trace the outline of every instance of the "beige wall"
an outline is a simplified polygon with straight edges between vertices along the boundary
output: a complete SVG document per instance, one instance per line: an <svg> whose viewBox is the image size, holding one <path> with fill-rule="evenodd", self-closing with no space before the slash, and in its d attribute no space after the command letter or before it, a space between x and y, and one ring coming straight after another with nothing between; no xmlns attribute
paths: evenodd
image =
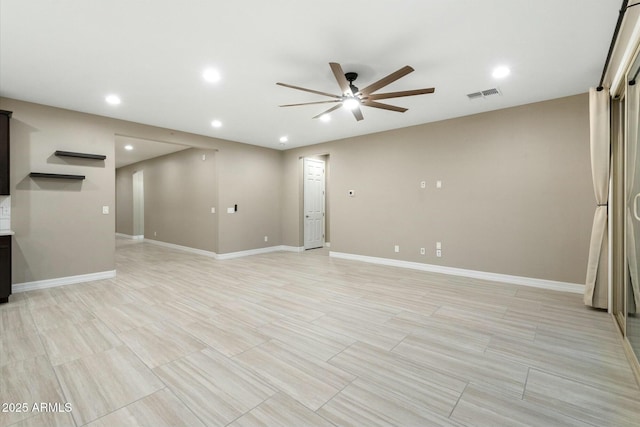
<svg viewBox="0 0 640 427"><path fill-rule="evenodd" d="M133 182L132 175L135 170L131 170L128 166L122 168L116 169L115 177L116 181L115 198L116 196L116 232L129 236L134 236L133 215Z"/></svg>
<svg viewBox="0 0 640 427"><path fill-rule="evenodd" d="M243 144L237 144L236 149L221 151L218 156L218 167L220 180L218 201L221 214L219 218L219 250L221 254L281 245L281 215L282 152L273 150L256 148L251 150L244 149ZM227 209L237 204L239 210L233 214L226 214ZM264 242L264 236L268 236L268 242Z"/></svg>
<svg viewBox="0 0 640 427"><path fill-rule="evenodd" d="M588 126L588 100L586 94L334 142L285 152L283 210L283 244L301 246L299 157L321 152L329 153L331 160L331 251L395 259L489 272L577 283L584 283L594 202L591 185ZM435 256L436 241L442 242L442 259ZM348 190L355 190L356 198L347 197ZM436 180L442 180L443 187L436 190ZM421 180L427 181L427 189L420 189ZM418 252L422 246L428 250L425 256ZM394 245L400 245L400 253L394 253Z"/></svg>
<svg viewBox="0 0 640 427"><path fill-rule="evenodd" d="M116 134L216 150L218 180L219 226L224 236L219 236L217 252L223 253L281 245L280 198L282 152L275 150L61 109L4 98L0 98L0 108L14 112L11 128L12 227L16 233L13 245L13 283L20 283L108 271L115 269L115 195L114 138ZM28 177L30 171L85 174L88 178L81 183L34 180ZM55 150L90 152L107 155L107 160L101 163L57 159L53 154ZM227 214L225 208L238 203L240 210L238 214ZM111 214L103 215L101 206L110 206ZM269 242L264 242L264 235L269 236Z"/></svg>
<svg viewBox="0 0 640 427"><path fill-rule="evenodd" d="M114 270L114 215L102 215L102 206L114 207L114 156L113 133L107 120L83 114L4 99L0 99L0 108L14 112L10 123L11 147L11 166L12 228L16 233L13 240L12 274L14 283L19 283ZM58 158L53 155L56 150L72 151L107 155L106 161ZM86 175L85 181L75 181L29 178L29 172L39 172Z"/></svg>
<svg viewBox="0 0 640 427"><path fill-rule="evenodd" d="M211 208L217 206L217 195L218 187L215 156L215 150L192 148L116 169L116 193L117 211L116 232L133 235L133 172L144 171L144 212L145 238L213 252L217 252L217 216L221 213L211 214Z"/></svg>
<svg viewBox="0 0 640 427"><path fill-rule="evenodd" d="M254 146L0 98L0 108L15 111L12 123L12 220L16 235L14 241L14 283L114 270L115 213L101 215L104 204L114 208L116 180L113 159L114 134L119 134L216 150L217 196L218 243L215 251L221 254L278 245L302 246L302 156L328 155L331 163L328 184L329 228L332 251L398 259L468 269L578 283L583 283L593 208L588 141L588 102L585 94L545 102L281 152ZM51 156L56 149L100 153L109 156L103 164L64 161ZM27 174L32 171L87 174L87 180L76 184L31 180ZM443 242L443 258L435 258L435 241ZM226 214L226 209L238 204L238 213ZM435 189L435 180L443 180L443 189ZM347 190L356 190L356 198L347 198ZM427 256L419 255L419 247L427 248ZM423 191L418 184L424 179L428 186ZM395 244L400 245L400 254L392 252Z"/></svg>

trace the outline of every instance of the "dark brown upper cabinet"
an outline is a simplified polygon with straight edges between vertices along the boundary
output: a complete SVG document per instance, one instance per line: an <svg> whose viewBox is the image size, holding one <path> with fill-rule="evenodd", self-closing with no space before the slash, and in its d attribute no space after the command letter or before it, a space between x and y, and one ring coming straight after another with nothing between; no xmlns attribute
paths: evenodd
<svg viewBox="0 0 640 427"><path fill-rule="evenodd" d="M9 123L12 113L12 111L0 110L0 195L10 195L10 140Z"/></svg>

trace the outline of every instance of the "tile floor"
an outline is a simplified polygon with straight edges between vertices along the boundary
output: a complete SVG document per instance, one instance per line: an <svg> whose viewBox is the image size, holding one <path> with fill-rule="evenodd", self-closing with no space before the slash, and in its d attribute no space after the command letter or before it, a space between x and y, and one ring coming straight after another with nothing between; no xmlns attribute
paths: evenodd
<svg viewBox="0 0 640 427"><path fill-rule="evenodd" d="M10 303L0 306L0 407L0 426L392 426L640 426L640 390L633 377L611 319L606 313L584 307L580 295L481 281L329 258L325 250L296 253L277 253L220 261L144 243L117 239L117 278L13 295Z"/></svg>

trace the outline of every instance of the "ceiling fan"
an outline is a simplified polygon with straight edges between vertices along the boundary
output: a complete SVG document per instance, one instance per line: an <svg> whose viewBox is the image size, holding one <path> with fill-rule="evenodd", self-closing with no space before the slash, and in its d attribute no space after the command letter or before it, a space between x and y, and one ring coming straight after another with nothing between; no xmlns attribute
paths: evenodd
<svg viewBox="0 0 640 427"><path fill-rule="evenodd" d="M360 89L352 83L357 79L358 74L354 72L350 72L344 73L340 64L331 62L329 64L334 75L342 92L342 96L300 87L278 82L276 84L282 86L333 98L332 100L282 105L279 107L284 107L330 103L337 103L333 107L313 117L313 119L321 117L343 107L351 110L357 121L363 120L364 118L360 109L361 105L393 111L400 112L404 112L408 109L378 102L377 100L433 93L436 89L432 88L375 94L374 92L388 85L415 70L411 66L406 66L371 84L363 89Z"/></svg>

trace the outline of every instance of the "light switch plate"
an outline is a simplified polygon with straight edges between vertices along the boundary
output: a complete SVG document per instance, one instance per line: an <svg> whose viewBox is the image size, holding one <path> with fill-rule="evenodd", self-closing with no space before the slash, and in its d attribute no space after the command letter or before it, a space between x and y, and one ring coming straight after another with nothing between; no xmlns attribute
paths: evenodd
<svg viewBox="0 0 640 427"><path fill-rule="evenodd" d="M109 214L109 206L103 206L102 209L102 213L105 214Z"/></svg>
<svg viewBox="0 0 640 427"><path fill-rule="evenodd" d="M227 208L227 213L233 214L235 211L234 207L231 207Z"/></svg>

